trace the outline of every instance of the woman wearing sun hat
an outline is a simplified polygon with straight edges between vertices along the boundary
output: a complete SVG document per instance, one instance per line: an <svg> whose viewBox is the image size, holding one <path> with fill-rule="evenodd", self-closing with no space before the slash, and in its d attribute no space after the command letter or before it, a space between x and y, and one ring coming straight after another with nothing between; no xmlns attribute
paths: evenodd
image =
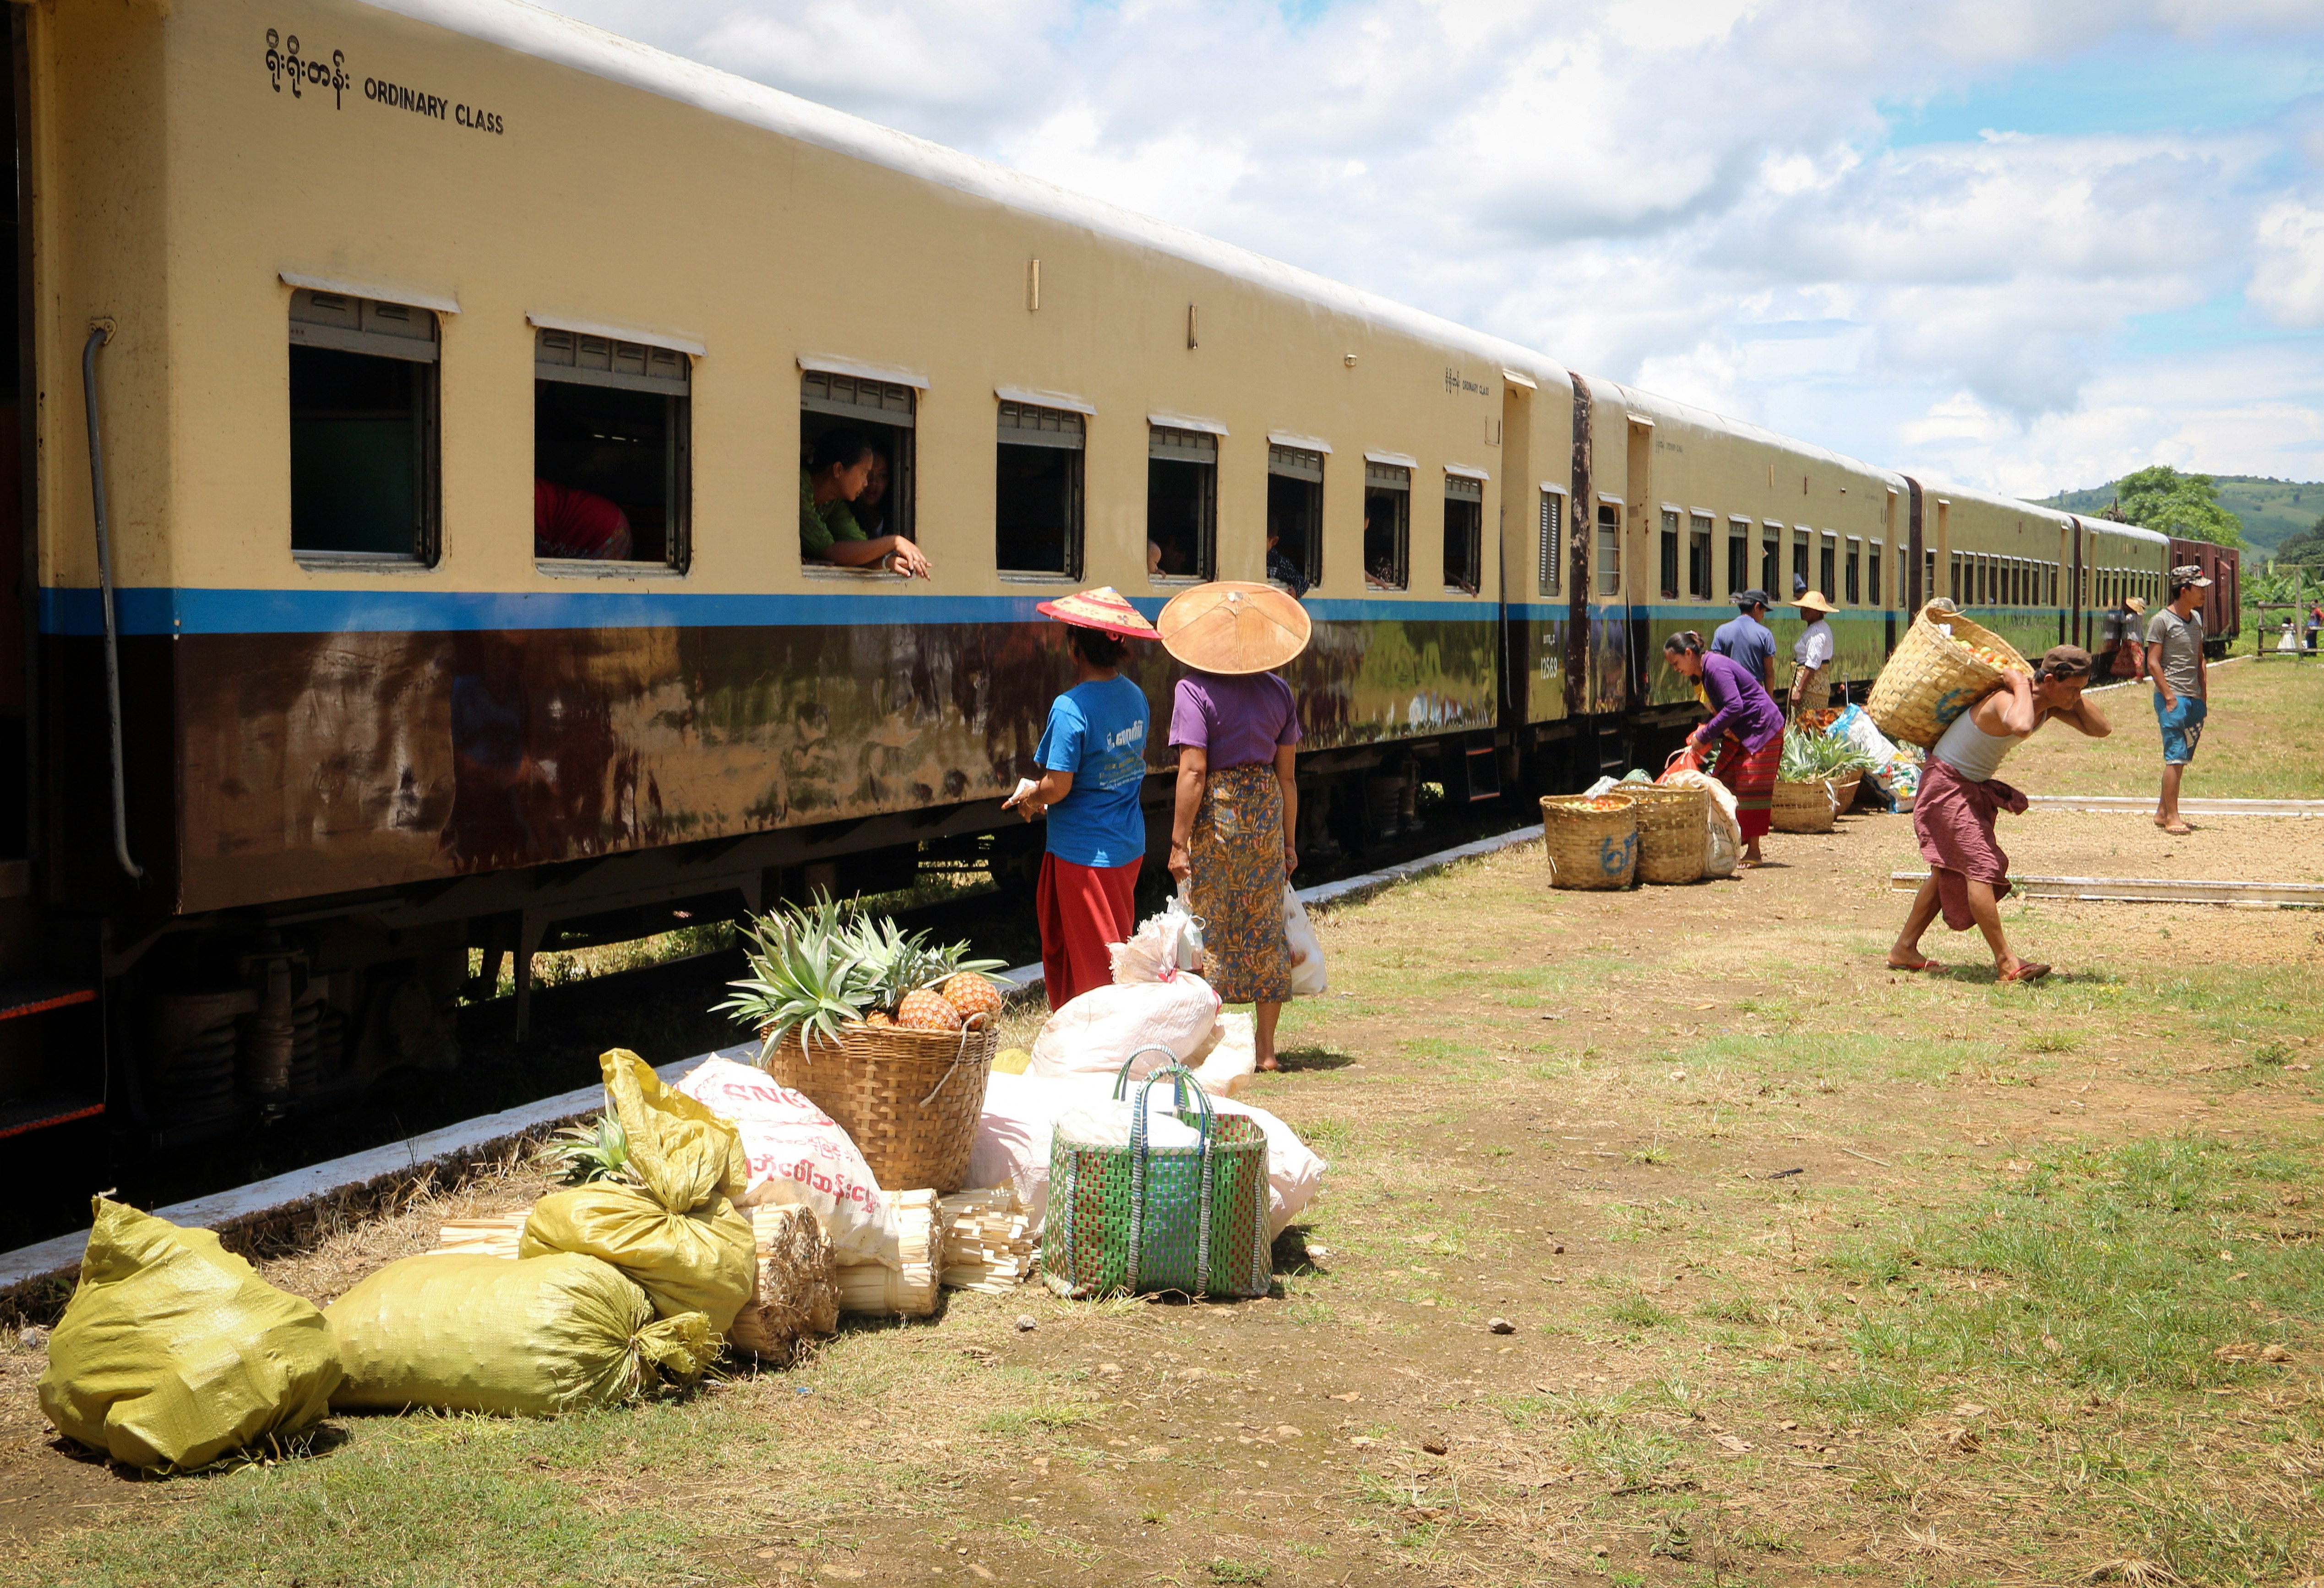
<svg viewBox="0 0 2324 1588"><path fill-rule="evenodd" d="M1036 755L1042 777L1026 780L1005 804L1028 819L1047 816L1045 848L1036 894L1047 1001L1059 1009L1080 993L1112 982L1108 945L1127 941L1135 928L1133 894L1147 841L1139 798L1150 710L1142 688L1120 676L1128 638L1152 638L1155 629L1110 586L1038 604L1042 614L1067 624L1077 682L1054 701Z"/></svg>
<svg viewBox="0 0 2324 1588"><path fill-rule="evenodd" d="M1829 706L1831 672L1836 651L1836 641L1827 617L1835 609L1821 591L1811 589L1800 595L1794 603L1805 625L1794 646L1795 669L1789 696L1789 716L1795 720L1803 712L1822 710Z"/></svg>
<svg viewBox="0 0 2324 1588"><path fill-rule="evenodd" d="M1214 582L1181 593L1164 608L1157 626L1167 651L1192 671L1176 685L1169 734L1179 764L1169 861L1172 875L1191 884L1193 913L1204 922L1204 975L1224 1003L1253 1002L1258 1068L1276 1070L1275 1035L1282 1002L1290 996L1291 964L1283 900L1286 876L1297 867L1296 746L1302 734L1291 687L1272 672L1303 651L1312 632L1308 614L1288 593L1264 583Z"/></svg>

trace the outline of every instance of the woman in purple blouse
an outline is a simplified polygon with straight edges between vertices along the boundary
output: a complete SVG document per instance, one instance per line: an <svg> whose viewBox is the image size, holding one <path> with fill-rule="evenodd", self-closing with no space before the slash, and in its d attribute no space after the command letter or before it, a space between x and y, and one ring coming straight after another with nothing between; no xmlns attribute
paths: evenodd
<svg viewBox="0 0 2324 1588"><path fill-rule="evenodd" d="M1755 867L1763 863L1759 839L1770 829L1773 787L1779 769L1784 725L1782 713L1762 685L1748 669L1724 655L1706 651L1700 634L1691 630L1672 635L1665 642L1665 653L1674 669L1701 682L1713 715L1689 735L1688 745L1699 752L1719 746L1714 775L1736 795L1738 824L1744 842L1743 864Z"/></svg>

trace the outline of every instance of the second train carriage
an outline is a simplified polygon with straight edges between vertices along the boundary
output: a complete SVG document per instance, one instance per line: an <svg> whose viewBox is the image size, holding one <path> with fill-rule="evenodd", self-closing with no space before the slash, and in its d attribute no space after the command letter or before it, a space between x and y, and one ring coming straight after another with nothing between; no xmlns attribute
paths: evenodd
<svg viewBox="0 0 2324 1588"><path fill-rule="evenodd" d="M1037 600L1111 582L1148 611L1204 577L1262 577L1268 532L1308 580L1317 640L1293 671L1307 726L1300 775L1352 817L1368 791L1425 767L1462 797L1551 786L1628 762L1692 709L1660 665L1664 631L1716 624L1754 584L1784 605L1797 577L1833 596L1846 680L1865 684L1915 605L1950 574L1971 610L2006 612L2028 638L2083 632L2117 580L2160 577L2159 538L1955 493L1567 370L1537 354L505 0L184 0L176 5L10 7L19 291L10 306L23 487L0 522L24 570L22 645L0 643L0 750L27 768L0 882L14 991L0 993L1 1133L105 1111L150 1139L180 1140L350 1091L388 1067L456 1063L451 1012L469 957L658 930L673 917L908 875L921 845L1013 827L999 811L1069 669ZM885 521L934 559L927 584L803 559L790 505L803 448L837 424L873 435L890 467ZM619 536L567 535L576 493L619 505ZM101 1034L43 1029L54 1010L103 1013ZM1158 652L1136 675L1159 700L1169 680Z"/></svg>

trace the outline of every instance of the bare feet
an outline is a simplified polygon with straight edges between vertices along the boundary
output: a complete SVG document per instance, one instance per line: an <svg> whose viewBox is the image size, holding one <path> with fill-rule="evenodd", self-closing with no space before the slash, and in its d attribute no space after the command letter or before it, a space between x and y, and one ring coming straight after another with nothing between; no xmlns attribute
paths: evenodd
<svg viewBox="0 0 2324 1588"><path fill-rule="evenodd" d="M2178 819L2166 824L2158 824L2168 836L2190 836L2194 830L2193 826L2181 819Z"/></svg>
<svg viewBox="0 0 2324 1588"><path fill-rule="evenodd" d="M1281 1066L1277 1058L1271 1054L1259 1059L1255 1066L1258 1071L1268 1073L1279 1072Z"/></svg>

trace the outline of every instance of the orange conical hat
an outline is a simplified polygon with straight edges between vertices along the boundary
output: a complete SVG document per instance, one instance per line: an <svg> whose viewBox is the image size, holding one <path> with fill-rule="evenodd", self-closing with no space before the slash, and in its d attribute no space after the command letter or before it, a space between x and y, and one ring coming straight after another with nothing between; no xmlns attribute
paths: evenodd
<svg viewBox="0 0 2324 1588"><path fill-rule="evenodd" d="M1157 623L1158 634L1169 653L1182 663L1203 671L1231 675L1259 673L1278 668L1298 655L1307 646L1313 630L1308 614L1295 597L1270 584L1222 581L1204 584L1177 595L1165 606Z"/></svg>
<svg viewBox="0 0 2324 1588"><path fill-rule="evenodd" d="M1154 639L1157 630L1125 598L1109 586L1037 604L1037 610L1047 616L1072 625L1103 631L1124 638Z"/></svg>

